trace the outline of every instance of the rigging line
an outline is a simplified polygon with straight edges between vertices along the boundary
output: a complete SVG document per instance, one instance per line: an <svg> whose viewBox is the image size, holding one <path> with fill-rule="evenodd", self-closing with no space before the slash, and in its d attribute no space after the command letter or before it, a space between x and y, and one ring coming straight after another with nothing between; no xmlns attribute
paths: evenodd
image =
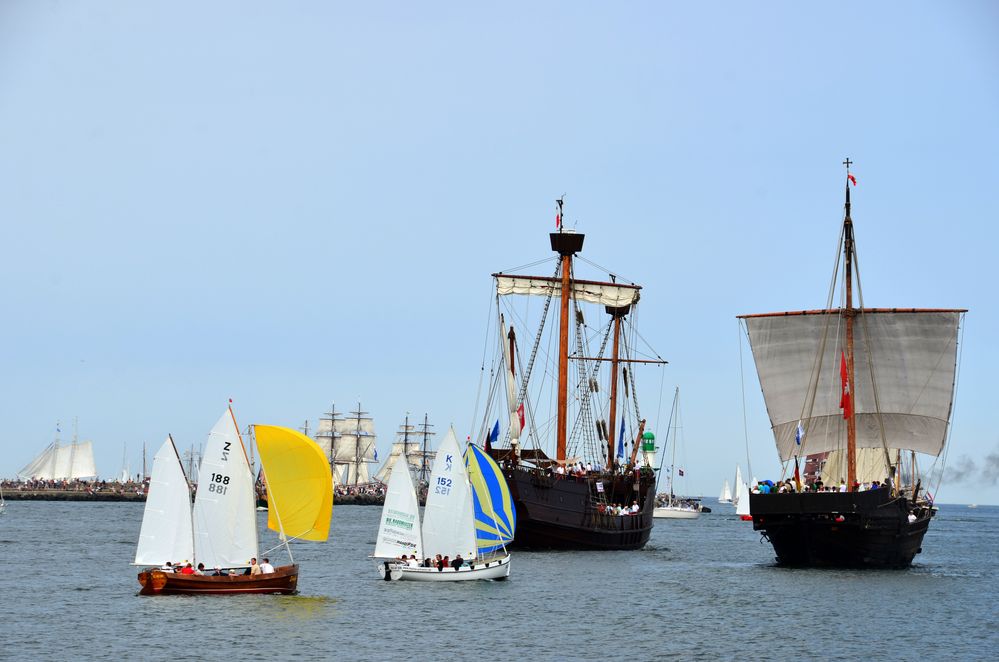
<svg viewBox="0 0 999 662"><path fill-rule="evenodd" d="M742 395L743 415L745 443L747 462L750 476L754 475L751 469L750 448L748 430L747 410L745 394L744 363L743 359L742 326L745 320L737 319L738 327L739 347L740 369L740 379ZM748 323L746 329L746 334L748 339Z"/></svg>
<svg viewBox="0 0 999 662"><path fill-rule="evenodd" d="M963 345L964 325L959 323L959 327L958 354L955 372L954 389L954 393L948 419L949 421L946 430L944 444L944 451L940 470L934 490L934 501L939 495L939 490L943 480L950 448L949 442L953 423L954 413L956 411L957 397L963 352ZM913 487L915 484L915 476L916 468L914 464L912 471L912 479ZM959 318L963 320L965 314L961 313ZM913 498L917 496L914 493Z"/></svg>
<svg viewBox="0 0 999 662"><path fill-rule="evenodd" d="M558 256L550 256L527 264L516 267L503 270L496 273L510 276L513 271L514 272L529 268L553 261L558 262L559 260Z"/></svg>
<svg viewBox="0 0 999 662"><path fill-rule="evenodd" d="M490 296L490 304L487 310L485 338L480 368L479 382L476 393L476 398L471 419L472 424L474 427L474 422L478 417L479 406L482 393L482 385L485 373L485 359L488 352L489 338L491 334L491 318L493 310L493 298ZM499 310L499 296L495 294L495 302L497 314ZM488 410L488 398L486 408Z"/></svg>
<svg viewBox="0 0 999 662"><path fill-rule="evenodd" d="M584 257L577 255L575 259L580 260L594 267L612 277L625 282L622 284L636 285L635 281L633 281L625 277L623 277L618 273L614 272Z"/></svg>
<svg viewBox="0 0 999 662"><path fill-rule="evenodd" d="M659 467L657 471L656 492L658 492L658 486L659 478L662 473L662 467L665 456L665 452L669 444L669 433L672 426L673 417L676 406L679 388L676 386L673 403L671 407L670 414L666 430L666 438L663 444L662 449L663 451L660 457ZM674 444L675 442L675 432L674 434Z"/></svg>

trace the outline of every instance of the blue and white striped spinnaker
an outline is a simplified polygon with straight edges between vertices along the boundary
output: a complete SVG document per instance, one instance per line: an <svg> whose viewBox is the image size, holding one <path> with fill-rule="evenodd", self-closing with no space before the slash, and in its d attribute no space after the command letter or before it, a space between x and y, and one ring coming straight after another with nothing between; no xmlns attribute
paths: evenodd
<svg viewBox="0 0 999 662"><path fill-rule="evenodd" d="M516 526L516 515L510 491L500 469L490 456L474 444L469 444L465 454L465 459L470 483L472 487L475 521L477 551L481 555L500 549L513 540Z"/></svg>

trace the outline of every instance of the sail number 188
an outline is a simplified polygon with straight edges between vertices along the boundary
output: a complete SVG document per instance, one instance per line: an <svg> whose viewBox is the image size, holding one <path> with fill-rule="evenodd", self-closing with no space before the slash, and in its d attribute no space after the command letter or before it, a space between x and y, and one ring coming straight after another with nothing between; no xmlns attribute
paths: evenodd
<svg viewBox="0 0 999 662"><path fill-rule="evenodd" d="M435 493L437 494L446 495L450 493L452 485L452 479L443 477L438 477L437 481L437 485L435 487Z"/></svg>
<svg viewBox="0 0 999 662"><path fill-rule="evenodd" d="M211 481L208 486L208 491L218 494L226 494L230 480L230 477L221 474L213 473L211 475Z"/></svg>

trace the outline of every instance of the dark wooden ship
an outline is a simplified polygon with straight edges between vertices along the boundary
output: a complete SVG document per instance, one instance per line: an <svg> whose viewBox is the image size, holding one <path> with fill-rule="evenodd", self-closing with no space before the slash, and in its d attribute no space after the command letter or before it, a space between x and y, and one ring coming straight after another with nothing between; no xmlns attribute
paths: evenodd
<svg viewBox="0 0 999 662"><path fill-rule="evenodd" d="M779 565L817 567L906 568L921 550L922 540L935 511L920 478L917 454L938 456L946 442L954 393L958 335L964 309L864 308L851 215L849 159L841 243L843 264L842 308L832 307L839 260L825 309L740 316L745 322L777 446L787 475L800 476L799 461L807 459L804 485L799 476L797 492L750 494L750 510L754 527L772 544ZM844 466L829 470L828 456L845 455ZM854 279L861 304L854 306ZM858 456L869 460L858 468Z"/></svg>
<svg viewBox="0 0 999 662"><path fill-rule="evenodd" d="M551 247L558 257L554 276L493 274L497 284L497 300L512 295L542 297L544 313L527 365L519 365L516 338L512 326L507 333L501 312L499 318L502 367L494 394L505 390L509 427L503 443L498 444L499 420L490 436L493 418L484 419L483 430L489 452L500 464L514 500L517 522L513 548L601 550L633 550L645 546L651 534L655 501L655 474L644 448L639 455L645 420L640 418L634 392L634 379L625 367L637 363L666 363L660 359L644 360L628 357L622 326L639 299L639 285L576 279L573 269L574 255L582 250L585 235L564 229L559 223L559 231L550 234ZM542 372L557 377L554 395L546 399L555 405L554 417L549 415L545 441L554 445L554 455L544 452L534 420L545 416L534 411L528 392L530 376L535 365L549 304L558 299L557 354ZM581 303L603 308L607 322L600 349L594 357L588 350ZM605 403L597 402L599 366L609 367L609 400ZM629 507L637 503L638 511L627 515L611 514L615 505ZM623 417L629 415L633 434L624 439ZM569 391L574 389L574 411L570 411ZM570 343L570 328L575 327L574 344ZM575 377L570 378L570 361L576 369ZM562 204L560 199L557 218L561 221ZM610 344L610 356L602 355ZM634 406L626 410L625 399Z"/></svg>

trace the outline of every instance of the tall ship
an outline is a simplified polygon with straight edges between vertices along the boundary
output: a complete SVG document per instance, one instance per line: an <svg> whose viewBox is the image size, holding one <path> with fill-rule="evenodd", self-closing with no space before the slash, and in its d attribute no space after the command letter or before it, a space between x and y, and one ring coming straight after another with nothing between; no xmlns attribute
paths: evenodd
<svg viewBox="0 0 999 662"><path fill-rule="evenodd" d="M393 469L404 456L418 482L418 489L427 485L435 454L430 448L430 439L435 433L430 430L433 426L429 422L426 414L422 423L411 424L408 414L396 434L396 439L385 462L376 473L374 479L382 483L388 484Z"/></svg>
<svg viewBox="0 0 999 662"><path fill-rule="evenodd" d="M66 444L60 440L60 427L57 423L55 439L37 456L17 473L18 478L42 480L62 480L95 479L97 475L93 451L92 441L79 441L75 422L72 443Z"/></svg>
<svg viewBox="0 0 999 662"><path fill-rule="evenodd" d="M857 183L847 158L845 210L833 275L825 309L740 316L748 334L784 475L794 477L795 492L750 494L752 524L773 545L778 565L883 568L906 568L921 550L922 540L935 513L920 462L940 455L947 440L957 372L959 333L965 309L869 308L864 303L851 211L850 188Z"/></svg>
<svg viewBox="0 0 999 662"><path fill-rule="evenodd" d="M357 409L346 414L337 412L334 404L320 420L315 439L329 461L334 484L351 486L371 483L369 465L377 462L376 439L373 419L361 407L359 402Z"/></svg>
<svg viewBox="0 0 999 662"><path fill-rule="evenodd" d="M487 403L478 434L491 456L499 463L515 504L517 528L512 547L593 550L623 550L643 548L651 534L655 501L655 473L651 463L652 449L641 444L646 424L638 405L634 367L639 364L665 364L656 354L642 356L643 342L633 325L641 288L612 274L601 280L583 279L575 272L585 235L563 227L561 198L556 208L556 232L549 234L555 273L539 276L505 272L495 273L495 328L487 345L495 348ZM527 341L521 349L518 330Z"/></svg>

